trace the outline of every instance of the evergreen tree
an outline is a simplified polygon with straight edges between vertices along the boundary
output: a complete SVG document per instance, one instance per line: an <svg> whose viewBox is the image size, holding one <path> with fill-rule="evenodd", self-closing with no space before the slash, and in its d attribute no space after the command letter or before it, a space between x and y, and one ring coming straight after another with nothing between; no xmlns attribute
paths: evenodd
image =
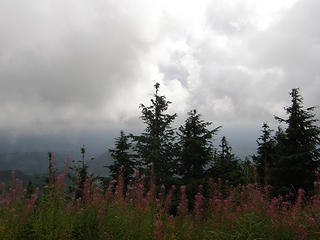
<svg viewBox="0 0 320 240"><path fill-rule="evenodd" d="M286 151L286 134L284 129L280 126L278 126L277 130L273 138L274 140L274 148L273 155L271 155L272 159L273 159L270 165L270 180L269 184L270 184L276 189L274 189L276 193L281 193L278 192L279 186L278 182L277 184L278 179L278 175L282 173L278 171L279 163L279 159L281 159L284 155ZM285 192L289 190L287 187Z"/></svg>
<svg viewBox="0 0 320 240"><path fill-rule="evenodd" d="M130 153L130 150L132 145L129 141L128 143L129 136L125 135L123 130L121 130L120 133L120 137L116 139L115 145L115 149L109 149L109 153L110 152L113 159L114 159L114 163L111 165L107 166L111 172L111 176L113 179L117 179L118 175L119 175L121 166L123 166L123 175L125 183L129 183L128 182L132 175L134 171L135 167L134 154Z"/></svg>
<svg viewBox="0 0 320 240"><path fill-rule="evenodd" d="M257 142L258 146L257 153L258 154L253 156L253 160L255 163L259 177L260 177L260 182L266 185L270 184L270 168L273 161L274 154L275 148L275 141L271 134L273 132L270 128L267 123L263 123L262 130L262 135L258 138Z"/></svg>
<svg viewBox="0 0 320 240"><path fill-rule="evenodd" d="M240 164L241 170L241 178L240 183L245 185L255 183L255 176L254 169L254 165L250 158L249 157L245 157L244 162L243 160Z"/></svg>
<svg viewBox="0 0 320 240"><path fill-rule="evenodd" d="M221 140L221 144L219 145L221 149L219 156L219 157L222 161L229 160L233 158L233 154L231 152L232 149L227 140L225 136L223 136Z"/></svg>
<svg viewBox="0 0 320 240"><path fill-rule="evenodd" d="M151 169L152 162L153 165L157 183L159 184L167 182L169 178L173 176L175 167L175 153L174 142L175 140L174 129L170 126L178 114L169 114L165 113L168 107L171 102L166 100L166 97L159 95L159 91L160 83L154 84L155 89L155 93L150 106L146 106L142 104L139 106L142 110L142 114L141 118L146 125L145 131L139 136L132 136L136 143L135 148L137 154L141 160L141 165L144 170Z"/></svg>
<svg viewBox="0 0 320 240"><path fill-rule="evenodd" d="M241 182L241 167L239 163L239 161L232 152L232 149L230 145L225 136L223 136L221 140L221 144L219 145L220 149L213 165L210 171L211 176L215 179L219 179L219 178L225 181L227 180L231 183L233 184L237 184Z"/></svg>
<svg viewBox="0 0 320 240"><path fill-rule="evenodd" d="M311 191L314 178L314 172L319 166L320 151L319 147L320 141L320 128L314 124L318 121L315 117L314 111L316 107L312 107L305 109L303 107L303 99L299 93L299 89L292 89L290 94L291 98L291 106L285 108L287 114L289 115L286 120L276 116L274 117L281 123L286 123L287 127L284 134L280 132L278 135L277 150L278 158L274 165L273 176L274 185L278 186L279 191L287 191L293 187L295 191L299 188Z"/></svg>
<svg viewBox="0 0 320 240"><path fill-rule="evenodd" d="M48 177L46 178L46 182L51 189L54 186L55 182L56 175L55 160L55 156L52 152L48 152L48 158L49 164L48 171L49 169L48 173Z"/></svg>
<svg viewBox="0 0 320 240"><path fill-rule="evenodd" d="M196 110L192 110L188 113L189 117L186 119L184 126L180 126L178 135L179 135L178 149L180 149L179 160L179 174L183 176L184 179L199 179L203 178L206 165L212 160L213 150L212 141L213 135L217 132L220 127L218 127L212 130L206 129L213 123L209 122L206 122L200 119L201 115L196 112Z"/></svg>
<svg viewBox="0 0 320 240"><path fill-rule="evenodd" d="M69 178L72 180L73 184L74 185L69 187L70 191L75 193L75 196L77 199L83 196L84 183L88 178L89 176L92 180L96 180L93 174L89 175L88 170L88 164L86 163L85 156L86 151L85 146L84 144L80 149L81 153L81 160L76 161L72 161L75 165L71 167L70 168L73 173L69 174ZM93 158L90 159L93 160Z"/></svg>

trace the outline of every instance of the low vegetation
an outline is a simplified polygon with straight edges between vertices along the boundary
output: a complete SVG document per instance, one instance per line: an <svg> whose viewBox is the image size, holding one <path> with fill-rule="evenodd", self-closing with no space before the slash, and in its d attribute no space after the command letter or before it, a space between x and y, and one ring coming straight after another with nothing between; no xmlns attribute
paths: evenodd
<svg viewBox="0 0 320 240"><path fill-rule="evenodd" d="M214 183L210 178L205 188L200 184L197 194L191 199L187 197L187 190L185 186L166 188L162 185L158 190L152 176L148 178L136 171L133 179L125 186L121 174L117 181L112 179L105 190L92 182L90 178L85 180L81 197L76 198L76 192L67 193L65 184L66 172L56 177L51 176L49 184L30 193L22 187L22 182L12 175L12 181L8 190L3 186L0 201L0 239L29 240L86 239L118 239L210 239L214 240L269 239L289 240L302 239L320 239L320 182L318 178L314 183L314 196L307 197L301 188L296 194L292 193L285 196L272 197L272 190L270 186L261 187L258 183L253 184L233 186L223 182Z"/></svg>

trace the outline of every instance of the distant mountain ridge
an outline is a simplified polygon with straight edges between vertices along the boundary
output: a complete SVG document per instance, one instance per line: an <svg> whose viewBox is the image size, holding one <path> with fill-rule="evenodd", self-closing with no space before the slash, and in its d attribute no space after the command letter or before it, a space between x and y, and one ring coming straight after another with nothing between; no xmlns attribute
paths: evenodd
<svg viewBox="0 0 320 240"><path fill-rule="evenodd" d="M19 170L26 174L31 175L42 175L48 173L48 152L14 152L12 153L0 153L0 171ZM102 176L106 176L109 174L107 170L104 166L112 164L112 159L109 153L106 152L96 157L91 154L87 154L86 161L89 167L89 172ZM60 171L66 168L67 162L72 165L72 160L76 161L81 159L80 152L53 152L55 157L56 168ZM94 156L94 161L89 159Z"/></svg>

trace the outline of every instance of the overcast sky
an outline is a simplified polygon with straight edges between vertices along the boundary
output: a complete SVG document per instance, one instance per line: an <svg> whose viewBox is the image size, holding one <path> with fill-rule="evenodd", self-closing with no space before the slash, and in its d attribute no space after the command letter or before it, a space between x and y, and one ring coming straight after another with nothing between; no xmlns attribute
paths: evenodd
<svg viewBox="0 0 320 240"><path fill-rule="evenodd" d="M148 104L154 90L153 85L157 82L161 83L160 92L173 102L169 110L178 114L177 124L182 124L188 111L195 107L205 120L212 121L215 126L222 125L231 138L240 139L239 135L246 133L243 137L255 136L264 120L274 125L273 115L285 116L283 107L290 105L289 93L292 88L300 87L306 106L319 105L320 79L320 0L314 0L162 0L33 0L29 1L13 0L0 0L0 134L17 138L21 136L61 136L71 139L84 132L92 134L111 132L112 138L121 128L131 132L142 127L138 107L140 103ZM254 144L256 139L246 139Z"/></svg>

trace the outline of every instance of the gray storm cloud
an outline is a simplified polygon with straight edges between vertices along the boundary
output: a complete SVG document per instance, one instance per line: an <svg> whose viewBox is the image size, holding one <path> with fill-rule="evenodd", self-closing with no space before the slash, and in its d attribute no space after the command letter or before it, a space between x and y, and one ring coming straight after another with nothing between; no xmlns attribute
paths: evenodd
<svg viewBox="0 0 320 240"><path fill-rule="evenodd" d="M288 92L294 87L301 88L307 104L319 105L320 75L319 71L320 37L318 15L320 4L318 0L305 0L295 1L289 6L287 1L270 1L275 6L282 4L278 9L264 13L259 1L190 1L125 1L52 1L48 0L23 2L15 0L1 0L0 5L0 131L24 132L41 131L48 132L58 130L125 125L129 128L139 127L139 103L147 103L152 95L153 85L156 81L161 82L161 90L173 104L171 110L177 112L182 119L190 109L197 108L206 119L229 126L242 125L257 127L264 121L272 121L274 114L283 114L283 107L289 104Z"/></svg>
<svg viewBox="0 0 320 240"><path fill-rule="evenodd" d="M277 95L280 96L280 91L284 91L293 87L301 87L305 98L306 104L319 105L319 97L318 93L320 89L320 71L319 67L320 55L320 32L319 23L316 19L320 8L320 1L307 0L298 2L294 8L290 9L286 15L279 23L272 26L264 32L255 35L249 42L256 53L252 60L252 67L257 68L280 68L284 75L279 84L279 88L276 91Z"/></svg>
<svg viewBox="0 0 320 240"><path fill-rule="evenodd" d="M0 85L0 105L3 113L0 119L0 127L25 128L37 122L54 127L58 124L64 124L82 122L92 123L106 120L109 114L117 115L118 109L113 112L111 106L118 107L112 103L122 96L129 97L138 83L141 72L140 58L149 46L141 37L139 22L127 13L122 13L123 7L111 4L103 5L104 11L99 10L99 4L95 5L89 2L72 4L61 1L48 1L27 3L22 7L19 1L6 1L1 3L1 33L0 48Z"/></svg>

